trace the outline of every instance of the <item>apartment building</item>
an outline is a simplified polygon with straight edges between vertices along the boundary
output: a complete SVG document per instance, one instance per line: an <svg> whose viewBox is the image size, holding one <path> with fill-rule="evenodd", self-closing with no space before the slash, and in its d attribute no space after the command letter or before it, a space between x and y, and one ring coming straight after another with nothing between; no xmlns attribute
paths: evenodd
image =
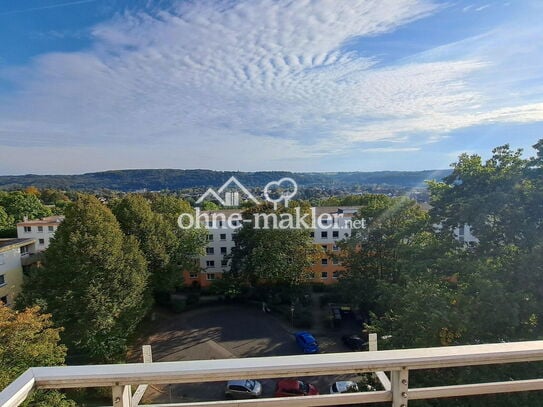
<svg viewBox="0 0 543 407"><path fill-rule="evenodd" d="M29 238L22 239L0 239L0 301L8 305L13 305L14 299L21 290L23 281L23 274L24 268L33 262L33 256L36 252L36 240Z"/></svg>
<svg viewBox="0 0 543 407"><path fill-rule="evenodd" d="M36 251L44 251L49 245L60 223L64 220L64 216L50 216L35 220L31 220L25 219L21 222L17 224L17 238L28 238L36 240Z"/></svg>
<svg viewBox="0 0 543 407"><path fill-rule="evenodd" d="M316 207L313 213L314 217L319 219L311 233L314 243L322 249L322 256L312 267L313 277L312 281L327 284L332 284L336 282L339 276L344 269L337 257L340 253L339 242L350 236L352 231L350 223L359 207ZM241 213L240 209L227 209L223 210L203 212L211 216L215 213L216 225L211 220L205 225L208 235L205 255L199 257L200 271L184 272L184 284L189 285L198 284L203 287L209 286L215 280L221 278L223 274L229 272L228 256L235 245L234 237L238 228L242 227L242 222L238 220L227 221L235 214Z"/></svg>

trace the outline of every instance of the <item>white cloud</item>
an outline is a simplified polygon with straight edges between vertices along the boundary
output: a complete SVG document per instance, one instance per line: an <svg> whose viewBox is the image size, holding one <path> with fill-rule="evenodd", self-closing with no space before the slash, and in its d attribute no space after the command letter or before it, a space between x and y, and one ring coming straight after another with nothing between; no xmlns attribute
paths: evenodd
<svg viewBox="0 0 543 407"><path fill-rule="evenodd" d="M13 80L19 90L7 100L0 99L0 144L17 148L29 143L53 150L80 148L96 151L127 146L138 166L144 166L144 153L157 158L182 151L185 155L177 167L193 166L212 167L211 161L218 160L224 168L251 166L249 162L318 157L341 153L356 147L364 151L397 151L411 147L372 147L359 143L406 141L406 134L421 133L421 143L434 141L437 134L491 121L521 122L542 120L542 105L537 103L487 107L486 94L467 80L493 63L480 57L432 58L386 67L377 64L376 58L345 51L345 45L361 37L377 36L435 12L439 7L426 0L279 1L252 0L237 3L223 2L181 2L175 9L154 14L126 13L93 28L94 46L87 51L43 54L29 67L0 71L0 75ZM236 152L248 155L247 159L236 158Z"/></svg>

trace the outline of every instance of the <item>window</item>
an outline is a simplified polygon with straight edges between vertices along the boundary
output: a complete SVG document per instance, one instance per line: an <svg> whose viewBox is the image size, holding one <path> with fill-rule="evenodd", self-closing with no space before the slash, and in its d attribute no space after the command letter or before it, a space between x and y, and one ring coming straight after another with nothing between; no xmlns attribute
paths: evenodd
<svg viewBox="0 0 543 407"><path fill-rule="evenodd" d="M24 226L24 232L26 233L30 233L32 231L32 227L30 226Z"/></svg>
<svg viewBox="0 0 543 407"><path fill-rule="evenodd" d="M209 241L213 241L214 239L214 238L213 234L208 234L207 240Z"/></svg>
<svg viewBox="0 0 543 407"><path fill-rule="evenodd" d="M2 254L4 253L0 254L0 265L4 264L5 260L4 259L4 254Z"/></svg>
<svg viewBox="0 0 543 407"><path fill-rule="evenodd" d="M208 223L208 227L213 227L214 223L213 221L209 221Z"/></svg>
<svg viewBox="0 0 543 407"><path fill-rule="evenodd" d="M206 278L211 281L211 280L215 280L215 274L211 273L207 273Z"/></svg>
<svg viewBox="0 0 543 407"><path fill-rule="evenodd" d="M228 260L224 259L222 260L221 261L221 266L227 266L228 264Z"/></svg>
<svg viewBox="0 0 543 407"><path fill-rule="evenodd" d="M333 271L333 278L335 279L339 278L339 271L335 271L334 273Z"/></svg>
<svg viewBox="0 0 543 407"><path fill-rule="evenodd" d="M38 226L38 231L39 233L43 233L43 226Z"/></svg>
<svg viewBox="0 0 543 407"><path fill-rule="evenodd" d="M209 261L206 261L206 266L209 267L214 267L215 265L215 261L211 260L207 260Z"/></svg>
<svg viewBox="0 0 543 407"><path fill-rule="evenodd" d="M321 238L327 238L328 236L328 232L326 231L322 231L321 234Z"/></svg>
<svg viewBox="0 0 543 407"><path fill-rule="evenodd" d="M214 248L212 247L207 247L206 250L206 254L210 255L214 254Z"/></svg>
<svg viewBox="0 0 543 407"><path fill-rule="evenodd" d="M333 260L333 264L336 265L340 265L340 263L339 259L335 258Z"/></svg>
<svg viewBox="0 0 543 407"><path fill-rule="evenodd" d="M226 234L220 234L220 240L226 240Z"/></svg>
<svg viewBox="0 0 543 407"><path fill-rule="evenodd" d="M339 231L333 231L332 233L332 237L334 238L338 238L339 236Z"/></svg>
<svg viewBox="0 0 543 407"><path fill-rule="evenodd" d="M198 273L194 272L190 272L189 276L191 279L195 279L198 278Z"/></svg>
<svg viewBox="0 0 543 407"><path fill-rule="evenodd" d="M322 259L321 260L321 264L324 265L328 265L328 259L324 258Z"/></svg>
<svg viewBox="0 0 543 407"><path fill-rule="evenodd" d="M333 251L339 251L339 246L338 245L334 245L333 247Z"/></svg>
<svg viewBox="0 0 543 407"><path fill-rule="evenodd" d="M321 219L322 226L323 225L328 225L329 221L328 223L328 219Z"/></svg>
<svg viewBox="0 0 543 407"><path fill-rule="evenodd" d="M327 279L328 277L328 272L321 272L321 278L323 279Z"/></svg>
<svg viewBox="0 0 543 407"><path fill-rule="evenodd" d="M314 232L310 232L310 237L313 237L311 238L315 237L315 233Z"/></svg>
<svg viewBox="0 0 543 407"><path fill-rule="evenodd" d="M54 232L54 226L48 226L48 232Z"/></svg>
<svg viewBox="0 0 543 407"><path fill-rule="evenodd" d="M20 254L23 255L27 255L29 252L28 246L22 246L20 249Z"/></svg>
<svg viewBox="0 0 543 407"><path fill-rule="evenodd" d="M39 239L38 241L40 245L44 245L45 244L45 240L43 239Z"/></svg>
<svg viewBox="0 0 543 407"><path fill-rule="evenodd" d="M221 247L220 249L220 253L223 254L227 254L227 247Z"/></svg>
<svg viewBox="0 0 543 407"><path fill-rule="evenodd" d="M6 284L5 280L5 276L4 275L0 275L0 286L2 286Z"/></svg>
<svg viewBox="0 0 543 407"><path fill-rule="evenodd" d="M325 251L329 250L328 249L327 245L322 245L323 250Z"/></svg>

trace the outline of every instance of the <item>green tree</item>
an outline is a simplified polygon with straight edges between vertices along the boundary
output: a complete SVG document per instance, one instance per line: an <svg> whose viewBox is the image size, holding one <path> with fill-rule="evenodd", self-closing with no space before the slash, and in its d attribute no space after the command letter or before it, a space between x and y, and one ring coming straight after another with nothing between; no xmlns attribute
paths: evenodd
<svg viewBox="0 0 543 407"><path fill-rule="evenodd" d="M54 321L65 329L62 335L63 340L68 346L71 355L82 355L94 361L115 361L123 355L127 339L144 316L150 303L147 292L148 274L145 260L133 236L125 236L111 211L94 197L82 194L67 211L65 220L60 225L51 244L45 253L45 267L38 269L24 285L18 305L40 304L53 315Z"/></svg>
<svg viewBox="0 0 543 407"><path fill-rule="evenodd" d="M180 244L178 235L170 227L162 214L154 213L147 199L141 195L135 194L129 194L113 206L113 211L125 235L133 236L139 241L140 247L147 261L152 280L152 287L155 292L171 291L180 280L181 276L180 268L175 261L178 248Z"/></svg>
<svg viewBox="0 0 543 407"><path fill-rule="evenodd" d="M353 230L352 235L341 244L344 253L343 260L346 270L339 282L346 296L360 305L366 310L370 310L377 306L387 308L380 299L383 295L384 287L391 284L397 285L412 277L417 267L424 270L427 265L433 258L437 243L430 229L428 214L416 202L405 198L390 199L390 197L369 202L358 211L357 218L364 219L366 224L365 228Z"/></svg>
<svg viewBox="0 0 543 407"><path fill-rule="evenodd" d="M4 208L0 205L0 237L6 237L15 236L16 234L15 222L12 216L8 215Z"/></svg>
<svg viewBox="0 0 543 407"><path fill-rule="evenodd" d="M314 245L309 230L271 227L267 229L256 227L254 223L245 223L235 237L236 246L232 249L231 262L231 272L236 273L242 276L253 284L262 281L284 284L294 287L306 282L311 278L311 267L317 260L322 250ZM245 211L243 216L247 219L253 219L254 213L273 213L273 208L265 204L257 207L250 208ZM284 209L274 212L278 214L289 212Z"/></svg>
<svg viewBox="0 0 543 407"><path fill-rule="evenodd" d="M0 195L0 206L4 207L6 213L13 217L14 221L18 222L22 221L25 216L31 219L36 219L51 215L52 214L51 210L42 203L36 195L19 191L16 191Z"/></svg>
<svg viewBox="0 0 543 407"><path fill-rule="evenodd" d="M55 328L49 314L41 314L39 307L32 307L20 312L14 311L0 302L0 391L4 388L29 368L40 366L52 366L64 364L66 352L66 347L60 344L60 334L61 328ZM60 393L52 391L36 391L24 405L29 405L47 407L67 407L76 406L73 402L68 400Z"/></svg>
<svg viewBox="0 0 543 407"><path fill-rule="evenodd" d="M182 270L195 271L199 271L199 267L198 256L204 254L205 247L207 243L207 233L205 228L190 227L185 223L186 228L181 228L178 223L180 214L189 214L194 215L195 211L187 201L178 198L172 195L160 194L154 194L150 196L151 207L154 212L162 215L167 224L171 229L177 238L177 247L174 252L176 257L172 261Z"/></svg>

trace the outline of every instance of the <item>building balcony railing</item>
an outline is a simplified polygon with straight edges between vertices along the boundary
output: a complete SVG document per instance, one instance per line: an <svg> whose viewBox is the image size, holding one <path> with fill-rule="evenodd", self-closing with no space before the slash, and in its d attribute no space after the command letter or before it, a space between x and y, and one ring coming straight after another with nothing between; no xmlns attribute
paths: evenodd
<svg viewBox="0 0 543 407"><path fill-rule="evenodd" d="M246 378L258 379L376 372L386 390L381 391L286 398L165 404L155 405L153 407L182 406L186 407L299 406L332 406L383 402L394 407L407 407L409 400L429 399L539 390L543 390L543 378L502 382L467 384L449 386L414 388L409 386L409 372L414 370L541 361L543 360L543 341L479 345L361 352L216 360L106 365L51 367L39 367L29 369L0 393L0 407L14 407L20 405L34 389L57 389L95 387L112 387L112 402L114 407L135 407L142 395L135 401L131 386L222 381ZM382 371L390 373L390 379L385 375Z"/></svg>

